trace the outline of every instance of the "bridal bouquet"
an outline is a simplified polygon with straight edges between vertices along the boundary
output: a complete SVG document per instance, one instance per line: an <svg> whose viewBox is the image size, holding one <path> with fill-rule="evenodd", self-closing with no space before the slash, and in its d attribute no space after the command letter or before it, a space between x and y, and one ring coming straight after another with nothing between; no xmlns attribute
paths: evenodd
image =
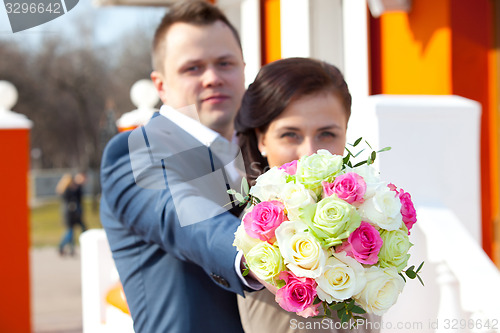
<svg viewBox="0 0 500 333"><path fill-rule="evenodd" d="M242 204L247 204L247 210L235 235L234 245L245 254L247 267L261 279L277 287L276 300L284 310L298 313L305 317L318 315L321 305L324 310L322 316L331 317L335 311L342 322L363 317L356 315L367 312L381 315L394 305L406 282L404 275L412 279L416 277L423 283L418 273L423 263L415 271L413 266L405 270L410 256L407 252L413 244L409 240L410 231L416 220L416 214L410 194L392 184L383 181L372 164L378 152L372 151L367 159L353 166L351 159L358 156L348 151L347 156L333 155L324 149L317 153L269 170L259 177L250 191L245 179L242 185L242 194L229 190ZM360 138L352 146L359 145Z"/></svg>

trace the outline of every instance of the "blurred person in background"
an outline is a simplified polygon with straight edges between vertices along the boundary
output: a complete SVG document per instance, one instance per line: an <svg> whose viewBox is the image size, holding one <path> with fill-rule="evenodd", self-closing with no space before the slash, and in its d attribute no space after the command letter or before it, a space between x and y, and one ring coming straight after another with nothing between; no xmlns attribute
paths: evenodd
<svg viewBox="0 0 500 333"><path fill-rule="evenodd" d="M69 246L69 253L72 257L75 253L74 230L75 225L80 225L82 232L86 230L86 228L82 220L82 186L85 180L85 177L83 173L79 173L74 177L68 173L63 175L56 188L56 192L61 196L63 204L63 213L64 223L66 230L60 242L58 250L60 255L63 256L66 254L65 250L66 246Z"/></svg>

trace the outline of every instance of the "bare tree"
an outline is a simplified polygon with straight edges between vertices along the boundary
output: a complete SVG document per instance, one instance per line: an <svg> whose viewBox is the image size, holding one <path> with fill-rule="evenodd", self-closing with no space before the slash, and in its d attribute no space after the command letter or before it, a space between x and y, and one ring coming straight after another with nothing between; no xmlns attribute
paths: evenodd
<svg viewBox="0 0 500 333"><path fill-rule="evenodd" d="M18 88L20 98L14 110L27 116L35 123L31 133L31 148L39 148L42 152L41 168L71 168L92 171L97 176L104 144L109 138L111 117L109 110L113 104L116 117L135 108L131 103L129 94L132 84L140 79L148 78L151 72L150 50L153 28L136 28L113 45L105 47L92 45L92 38L88 38L90 31L87 25L83 25L79 33L79 43L65 39L59 35L48 35L37 49L28 49L12 43L0 42L0 58L9 60L0 62L0 79L9 80ZM95 196L100 189L97 182L93 187Z"/></svg>

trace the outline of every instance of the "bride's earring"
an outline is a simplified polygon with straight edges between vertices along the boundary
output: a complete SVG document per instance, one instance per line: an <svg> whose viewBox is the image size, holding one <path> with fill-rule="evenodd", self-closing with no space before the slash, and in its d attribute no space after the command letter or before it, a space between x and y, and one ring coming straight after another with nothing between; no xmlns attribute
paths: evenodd
<svg viewBox="0 0 500 333"><path fill-rule="evenodd" d="M266 158L267 157L267 153L265 151L261 151L261 153L262 157Z"/></svg>

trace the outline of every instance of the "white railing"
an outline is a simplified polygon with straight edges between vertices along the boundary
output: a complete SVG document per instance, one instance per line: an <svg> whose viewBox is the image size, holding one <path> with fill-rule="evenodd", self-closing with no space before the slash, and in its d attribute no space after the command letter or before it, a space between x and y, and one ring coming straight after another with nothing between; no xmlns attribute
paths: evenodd
<svg viewBox="0 0 500 333"><path fill-rule="evenodd" d="M377 162L383 178L410 193L417 209L417 223L411 231L410 241L415 244L410 251L410 264L418 265L422 261L426 261L421 275L425 283L425 288L416 280L409 280L396 305L383 317L382 332L500 332L500 273L481 248L480 145L480 103L456 96L399 96L379 95L370 97L354 109L349 128L350 141L360 136L367 138L373 146L380 148L391 145L392 151L380 155Z"/></svg>
<svg viewBox="0 0 500 333"><path fill-rule="evenodd" d="M116 268L108 243L104 229L91 229L81 234L80 239L81 252L82 284L82 309L83 333L112 333L116 332L125 333L133 333L133 323L130 315L126 314L116 307L106 302L106 294L119 282L119 278Z"/></svg>

